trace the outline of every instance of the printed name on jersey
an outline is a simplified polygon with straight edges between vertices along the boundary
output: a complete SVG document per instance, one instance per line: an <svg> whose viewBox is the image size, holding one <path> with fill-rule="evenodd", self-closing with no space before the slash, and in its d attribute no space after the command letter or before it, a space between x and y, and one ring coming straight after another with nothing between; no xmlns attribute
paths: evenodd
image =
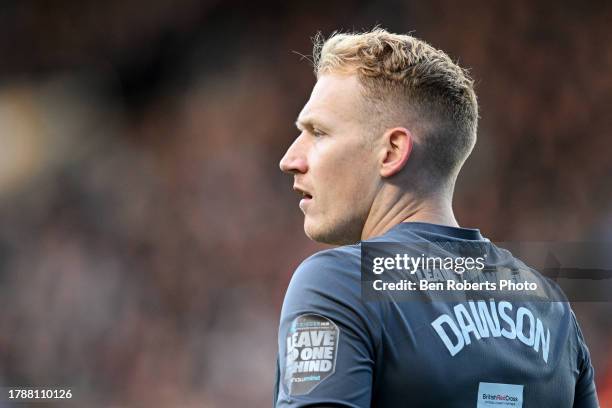
<svg viewBox="0 0 612 408"><path fill-rule="evenodd" d="M323 316L315 314L303 314L293 320L286 338L286 363L284 381L290 395L303 395L308 393L324 380L333 374L335 370L338 344L339 330L335 323Z"/></svg>
<svg viewBox="0 0 612 408"><path fill-rule="evenodd" d="M488 304L484 301L468 301L467 305L461 302L455 306L453 316L449 314L443 314L430 323L452 356L454 356L471 343L473 337L476 341L490 337L498 338L502 337L512 340L517 340L530 347L536 352L541 351L544 362L548 362L550 343L550 330L546 328L540 319L535 317L531 310L525 307L520 307L513 312L514 308L513 304L507 301L497 302L490 300Z"/></svg>

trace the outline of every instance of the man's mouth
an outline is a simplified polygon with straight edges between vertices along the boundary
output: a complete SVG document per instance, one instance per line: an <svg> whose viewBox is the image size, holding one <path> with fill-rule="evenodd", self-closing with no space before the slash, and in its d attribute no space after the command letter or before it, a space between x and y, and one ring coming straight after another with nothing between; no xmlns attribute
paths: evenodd
<svg viewBox="0 0 612 408"><path fill-rule="evenodd" d="M301 195L302 199L301 199L299 204L300 208L304 211L306 205L312 200L313 196L308 192L304 189L298 186L294 185L293 189L297 193Z"/></svg>
<svg viewBox="0 0 612 408"><path fill-rule="evenodd" d="M293 188L294 191L302 196L303 199L312 199L312 195L306 190L296 185L294 185Z"/></svg>

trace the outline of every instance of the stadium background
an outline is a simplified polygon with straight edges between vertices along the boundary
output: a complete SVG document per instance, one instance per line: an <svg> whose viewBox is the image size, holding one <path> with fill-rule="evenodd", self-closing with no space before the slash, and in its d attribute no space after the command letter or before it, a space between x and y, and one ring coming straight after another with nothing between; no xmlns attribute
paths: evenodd
<svg viewBox="0 0 612 408"><path fill-rule="evenodd" d="M612 7L604 2L506 1L393 1L375 5L364 1L271 2L171 0L129 1L45 1L23 0L0 3L0 306L0 384L6 386L64 385L74 387L78 401L47 406L214 407L268 407L271 403L277 323L281 301L290 275L300 260L322 247L306 240L290 177L280 174L277 163L296 134L293 123L314 82L309 63L298 54L311 54L310 38L318 30L371 28L376 22L397 33L410 31L450 53L476 77L482 117L478 145L459 182L455 205L460 224L478 227L496 241L612 241L610 102L612 98ZM603 406L611 406L612 370L610 304L581 302L574 305L592 352Z"/></svg>

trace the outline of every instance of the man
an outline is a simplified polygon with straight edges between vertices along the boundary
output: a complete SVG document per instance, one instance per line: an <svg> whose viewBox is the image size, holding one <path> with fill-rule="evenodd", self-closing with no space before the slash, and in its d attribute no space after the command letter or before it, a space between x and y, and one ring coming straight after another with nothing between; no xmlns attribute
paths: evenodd
<svg viewBox="0 0 612 408"><path fill-rule="evenodd" d="M589 354L573 314L566 302L527 298L468 300L465 292L455 291L452 300L440 301L424 290L418 291L428 301L404 301L389 292L374 300L364 298L361 287L372 282L361 275L362 253L366 246L384 243L407 244L406 253L423 257L444 253L458 257L468 246L484 249L486 262L473 276L482 277L488 267L496 278L511 270L512 278L531 282L550 295L557 290L541 276L481 236L477 229L460 228L452 212L452 194L459 170L475 145L478 113L472 79L443 52L412 36L392 34L380 28L361 34L337 34L326 40L316 39L314 60L317 82L296 123L300 133L280 162L281 170L294 175L294 190L302 196L299 206L304 214L304 232L315 241L343 246L315 254L303 262L294 273L283 304L278 341L279 348L275 406L280 407L490 407L594 407L598 406ZM427 275L420 269L417 274L407 274L406 282ZM425 244L432 250L422 254L419 244Z"/></svg>

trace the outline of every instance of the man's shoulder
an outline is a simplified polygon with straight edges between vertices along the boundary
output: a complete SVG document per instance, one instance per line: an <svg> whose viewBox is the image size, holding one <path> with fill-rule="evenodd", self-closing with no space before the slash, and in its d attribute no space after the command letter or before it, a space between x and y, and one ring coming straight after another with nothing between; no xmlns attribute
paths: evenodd
<svg viewBox="0 0 612 408"><path fill-rule="evenodd" d="M401 233L395 232L373 237L354 244L341 246L319 251L305 259L296 269L296 273L302 270L310 271L314 269L318 271L321 267L328 268L340 268L343 272L348 267L353 269L356 267L358 273L360 268L362 244L369 245L373 244L377 245L384 244L403 244L408 249L421 250L419 246L427 242L420 236L409 231L404 231Z"/></svg>
<svg viewBox="0 0 612 408"><path fill-rule="evenodd" d="M336 302L353 304L358 303L361 291L360 254L360 246L357 244L329 249L318 252L305 259L296 269L289 284L285 298L285 305L290 306L296 304L311 303L322 304L328 302Z"/></svg>
<svg viewBox="0 0 612 408"><path fill-rule="evenodd" d="M350 326L352 321L367 322L368 326L376 327L379 319L378 305L369 305L361 299L361 244L355 244L325 250L315 253L303 261L294 272L285 296L281 313L282 319L291 320L302 314L318 314L344 326Z"/></svg>
<svg viewBox="0 0 612 408"><path fill-rule="evenodd" d="M352 261L359 260L361 249L361 243L356 243L356 244L340 246L319 251L313 254L304 260L300 266L304 265L307 266L312 264L316 264L329 262L342 264L343 263L351 263Z"/></svg>
<svg viewBox="0 0 612 408"><path fill-rule="evenodd" d="M361 253L360 244L353 244L319 251L305 259L296 269L292 277L292 281L314 281L318 283L333 281L340 279L360 277L360 269Z"/></svg>

